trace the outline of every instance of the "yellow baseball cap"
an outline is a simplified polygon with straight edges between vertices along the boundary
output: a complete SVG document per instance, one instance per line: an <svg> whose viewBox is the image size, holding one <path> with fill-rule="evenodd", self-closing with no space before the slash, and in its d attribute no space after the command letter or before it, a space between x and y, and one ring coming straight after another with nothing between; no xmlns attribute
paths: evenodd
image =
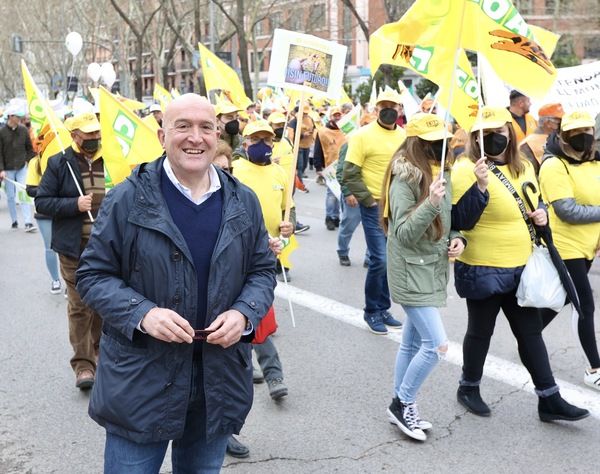
<svg viewBox="0 0 600 474"><path fill-rule="evenodd" d="M445 138L452 138L453 134L447 130L444 125L444 121L434 114L424 113L416 113L409 121L406 126L405 129L407 137L417 137L429 141L441 140Z"/></svg>
<svg viewBox="0 0 600 474"><path fill-rule="evenodd" d="M510 113L506 108L486 106L481 109L475 122L470 131L472 132L482 130L499 128L507 123L512 122L512 117Z"/></svg>
<svg viewBox="0 0 600 474"><path fill-rule="evenodd" d="M562 117L561 126L561 131L565 132L573 129L595 127L595 121L593 117L587 111L583 110L577 110L566 114Z"/></svg>
<svg viewBox="0 0 600 474"><path fill-rule="evenodd" d="M90 112L79 114L68 119L64 123L65 127L70 131L79 130L84 133L89 133L99 131L101 130L100 124L95 114Z"/></svg>
<svg viewBox="0 0 600 474"><path fill-rule="evenodd" d="M256 120L249 122L246 126L243 131L243 137L247 137L255 133L262 131L267 132L273 135L275 135L272 128L266 120L260 119L261 120Z"/></svg>
<svg viewBox="0 0 600 474"><path fill-rule="evenodd" d="M215 114L218 116L224 114L228 114L236 112L239 112L241 109L235 105L230 102L224 101L216 104L215 109Z"/></svg>
<svg viewBox="0 0 600 474"><path fill-rule="evenodd" d="M402 100L400 94L396 91L390 88L386 88L378 94L376 102L377 103L384 101L389 101L394 102L398 104L402 104Z"/></svg>
<svg viewBox="0 0 600 474"><path fill-rule="evenodd" d="M285 123L286 121L286 115L280 112L272 112L268 117L268 122L271 123L276 124Z"/></svg>

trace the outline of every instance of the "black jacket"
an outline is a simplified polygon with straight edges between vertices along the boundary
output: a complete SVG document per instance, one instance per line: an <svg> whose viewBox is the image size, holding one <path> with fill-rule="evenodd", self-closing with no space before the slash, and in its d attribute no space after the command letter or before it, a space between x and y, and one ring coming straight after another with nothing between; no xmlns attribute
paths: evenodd
<svg viewBox="0 0 600 474"><path fill-rule="evenodd" d="M24 126L19 124L13 131L7 124L0 129L0 171L9 170L16 170L20 169L35 155L30 138L28 129Z"/></svg>
<svg viewBox="0 0 600 474"><path fill-rule="evenodd" d="M53 221L52 241L51 246L57 253L74 258L79 258L81 249L82 229L85 213L79 211L78 204L79 192L67 165L69 163L84 194L86 194L76 156L72 147L68 147L64 154L60 153L51 157L48 161L47 167L43 175L35 197L35 204L37 212L52 217Z"/></svg>
<svg viewBox="0 0 600 474"><path fill-rule="evenodd" d="M155 306L171 309L191 321L196 316L197 292L196 274L190 252L181 233L172 219L160 186L162 158L136 168L127 180L114 188L104 199L89 242L82 255L77 275L77 289L85 303L96 310L103 318L99 363L89 408L90 416L109 431L137 442L144 443L181 438L190 394L193 345L162 342L137 330L136 326L147 312ZM223 213L221 227L211 260L207 299L207 325L225 310L237 309L256 327L273 302L275 281L275 258L268 246L268 238L258 200L252 191L224 172L218 171L223 193ZM202 363L208 437L239 432L253 402L251 344L241 341L226 349L207 343L202 344Z"/></svg>

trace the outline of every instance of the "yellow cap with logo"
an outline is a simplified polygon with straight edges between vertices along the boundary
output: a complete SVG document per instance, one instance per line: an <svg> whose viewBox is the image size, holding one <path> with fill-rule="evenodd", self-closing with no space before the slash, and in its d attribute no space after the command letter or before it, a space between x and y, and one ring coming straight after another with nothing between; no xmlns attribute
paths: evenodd
<svg viewBox="0 0 600 474"><path fill-rule="evenodd" d="M481 110L474 124L471 129L471 132L482 130L499 128L507 123L512 122L512 117L509 111L503 107L498 107L485 106Z"/></svg>
<svg viewBox="0 0 600 474"><path fill-rule="evenodd" d="M267 132L274 136L275 135L272 128L266 120L260 119L261 120L256 120L249 122L246 126L243 131L243 137L247 137L255 133L263 131Z"/></svg>
<svg viewBox="0 0 600 474"><path fill-rule="evenodd" d="M388 87L380 92L377 97L376 102L377 103L384 101L388 101L393 102L397 104L401 104L402 100L400 94L396 91Z"/></svg>
<svg viewBox="0 0 600 474"><path fill-rule="evenodd" d="M561 131L567 131L580 128L586 128L595 127L595 121L593 117L587 111L583 110L576 110L564 115L561 122Z"/></svg>
<svg viewBox="0 0 600 474"><path fill-rule="evenodd" d="M444 125L444 121L434 114L424 113L416 113L409 121L406 126L405 129L407 137L417 137L429 141L441 140L445 138L452 138L453 134L447 130Z"/></svg>
<svg viewBox="0 0 600 474"><path fill-rule="evenodd" d="M100 131L100 124L95 114L90 112L79 114L66 120L64 124L68 131L80 130L81 132L88 133Z"/></svg>
<svg viewBox="0 0 600 474"><path fill-rule="evenodd" d="M230 102L226 101L221 101L215 105L215 114L218 116L224 114L228 114L240 111L241 109L235 105Z"/></svg>
<svg viewBox="0 0 600 474"><path fill-rule="evenodd" d="M286 115L280 112L272 112L268 117L268 122L271 123L276 124L285 123L286 121Z"/></svg>

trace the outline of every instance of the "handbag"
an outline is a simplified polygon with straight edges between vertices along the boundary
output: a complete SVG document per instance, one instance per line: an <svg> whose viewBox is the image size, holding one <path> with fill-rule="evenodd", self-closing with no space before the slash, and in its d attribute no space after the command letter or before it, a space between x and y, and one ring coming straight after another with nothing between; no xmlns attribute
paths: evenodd
<svg viewBox="0 0 600 474"><path fill-rule="evenodd" d="M274 307L271 306L268 312L262 319L255 331L254 339L252 340L252 344L260 344L264 343L267 338L271 335L276 332L278 326L275 317Z"/></svg>
<svg viewBox="0 0 600 474"><path fill-rule="evenodd" d="M520 279L516 294L519 307L550 308L557 312L561 310L564 305L567 294L560 279L558 272L551 259L548 249L541 244L531 220L527 215L524 203L512 184L494 163L489 163L489 169L511 193L516 201L522 216L528 228L533 247L533 251L526 264Z"/></svg>

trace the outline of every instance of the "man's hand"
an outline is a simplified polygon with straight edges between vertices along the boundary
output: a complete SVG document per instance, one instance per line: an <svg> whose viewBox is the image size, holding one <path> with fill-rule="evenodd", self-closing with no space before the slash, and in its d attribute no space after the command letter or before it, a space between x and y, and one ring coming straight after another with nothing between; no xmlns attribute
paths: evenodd
<svg viewBox="0 0 600 474"><path fill-rule="evenodd" d="M279 226L280 231L280 235L285 238L287 238L291 236L294 230L294 228L291 222L286 221L282 221Z"/></svg>
<svg viewBox="0 0 600 474"><path fill-rule="evenodd" d="M155 307L148 312L141 321L141 328L154 338L167 342L187 343L191 345L195 333L188 321L172 310L164 308Z"/></svg>
<svg viewBox="0 0 600 474"><path fill-rule="evenodd" d="M345 200L346 204L351 207L354 208L358 206L358 201L354 195L350 195L345 198Z"/></svg>
<svg viewBox="0 0 600 474"><path fill-rule="evenodd" d="M78 203L77 201L79 211L82 212L86 212L91 211L92 207L92 199L93 193L89 193L88 195L78 197Z"/></svg>
<svg viewBox="0 0 600 474"><path fill-rule="evenodd" d="M236 310L228 310L218 316L206 329L215 331L207 336L207 343L219 345L225 348L229 347L239 341L246 326L246 318L243 314Z"/></svg>
<svg viewBox="0 0 600 474"><path fill-rule="evenodd" d="M0 170L0 181L4 179L6 176L6 171L2 170L1 172Z"/></svg>
<svg viewBox="0 0 600 474"><path fill-rule="evenodd" d="M279 237L270 238L272 237L269 238L269 247L272 252L277 256L277 255L281 254L283 243Z"/></svg>

